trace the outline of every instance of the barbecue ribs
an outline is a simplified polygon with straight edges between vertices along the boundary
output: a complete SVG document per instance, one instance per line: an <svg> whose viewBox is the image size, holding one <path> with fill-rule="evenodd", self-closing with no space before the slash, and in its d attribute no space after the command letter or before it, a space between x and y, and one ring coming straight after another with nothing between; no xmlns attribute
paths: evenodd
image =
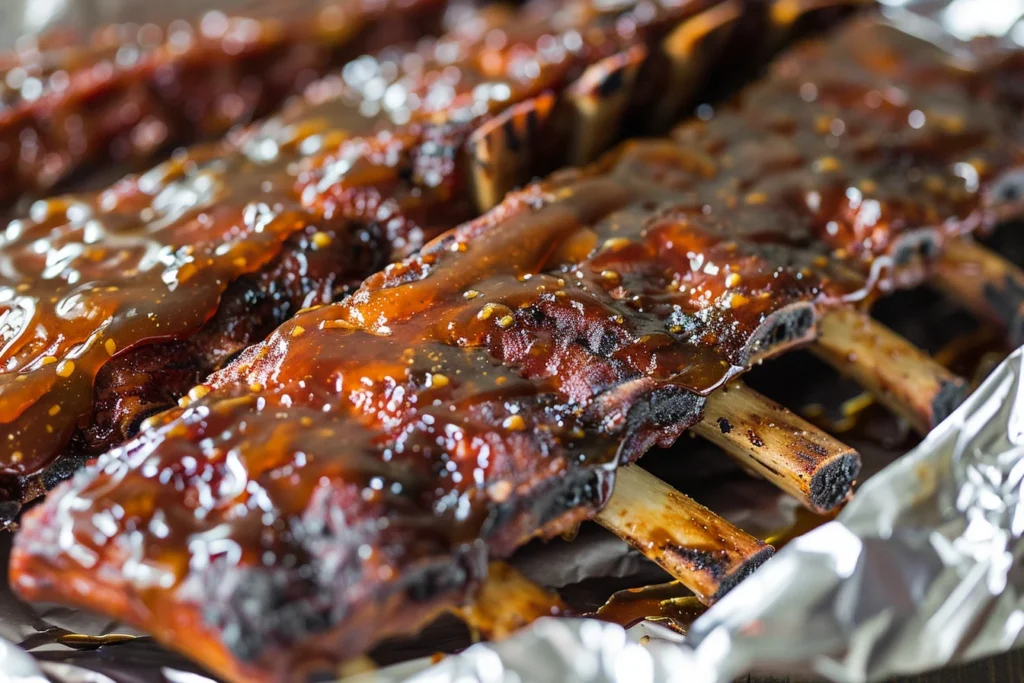
<svg viewBox="0 0 1024 683"><path fill-rule="evenodd" d="M986 67L966 71L937 48L870 17L787 53L764 79L706 121L687 122L668 140L629 142L586 169L562 172L510 196L492 211L437 238L416 255L373 276L344 301L300 313L192 391L187 405L157 416L137 438L104 456L28 513L13 556L12 579L21 596L89 607L141 627L231 680L296 680L359 653L384 636L413 631L440 610L470 601L490 558L506 556L529 537L555 535L598 510L609 496L616 470L655 444L666 445L701 417L705 397L755 362L814 338L817 318L830 309L868 301L891 287L918 284L946 242L1016 212L1021 142L1015 103L991 84Z"/></svg>
<svg viewBox="0 0 1024 683"><path fill-rule="evenodd" d="M327 302L392 259L410 254L432 236L478 213L468 188L472 178L487 184L466 148L470 140L495 152L509 148L540 133L539 120L558 100L578 78L612 97L606 69L626 68L616 58L639 51L709 3L693 2L662 6L626 3L609 10L587 0L555 5L543 0L518 8L494 6L466 13L445 38L360 58L308 90L306 98L281 115L221 142L185 150L157 168L97 193L36 202L27 218L10 223L0 245L0 336L4 344L0 354L0 511L8 519L27 501L69 474L83 459L106 450L133 434L144 418L167 407L235 353L260 340L301 307Z"/></svg>

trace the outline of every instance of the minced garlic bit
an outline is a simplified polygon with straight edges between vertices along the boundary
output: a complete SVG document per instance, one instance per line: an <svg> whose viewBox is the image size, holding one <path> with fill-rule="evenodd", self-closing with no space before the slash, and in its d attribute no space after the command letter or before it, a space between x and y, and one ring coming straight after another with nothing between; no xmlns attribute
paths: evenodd
<svg viewBox="0 0 1024 683"><path fill-rule="evenodd" d="M104 344L105 349L109 355L114 355L117 349L117 346L115 340L109 337Z"/></svg>
<svg viewBox="0 0 1024 683"><path fill-rule="evenodd" d="M507 328L511 326L514 322L514 317L511 315L505 315L496 322L502 329Z"/></svg>
<svg viewBox="0 0 1024 683"><path fill-rule="evenodd" d="M291 332L291 337L297 337L302 335L306 331L301 325L296 325Z"/></svg>

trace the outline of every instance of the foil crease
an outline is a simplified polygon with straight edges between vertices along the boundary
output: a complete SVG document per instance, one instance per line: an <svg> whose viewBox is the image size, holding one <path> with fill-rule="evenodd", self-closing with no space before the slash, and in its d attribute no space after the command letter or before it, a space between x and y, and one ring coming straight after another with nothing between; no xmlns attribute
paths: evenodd
<svg viewBox="0 0 1024 683"><path fill-rule="evenodd" d="M405 680L417 683L470 683L570 681L652 683L720 683L754 671L820 675L830 680L854 683L935 668L1009 650L1024 642L1024 444L1024 348L1013 353L950 418L931 433L918 447L867 481L837 519L795 540L696 621L682 644L659 631L643 633L589 620L543 619L505 642L478 644ZM401 681L387 671L375 675L373 680Z"/></svg>

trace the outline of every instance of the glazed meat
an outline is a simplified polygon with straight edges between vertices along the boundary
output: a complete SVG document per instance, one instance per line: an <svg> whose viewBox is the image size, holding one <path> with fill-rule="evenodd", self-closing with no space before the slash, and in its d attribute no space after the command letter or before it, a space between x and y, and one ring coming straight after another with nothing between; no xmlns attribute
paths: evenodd
<svg viewBox="0 0 1024 683"><path fill-rule="evenodd" d="M177 21L162 29L153 23L111 25L97 31L89 41L74 40L63 34L47 35L0 60L0 204L10 203L24 194L39 196L75 172L106 161L136 165L175 144L184 144L219 135L236 125L267 114L319 76L363 53L439 31L445 3L438 0L371 2L348 0L342 2L285 4L267 3L255 16L230 16L211 12L200 22Z"/></svg>
<svg viewBox="0 0 1024 683"><path fill-rule="evenodd" d="M327 302L389 261L418 249L426 239L478 213L468 186L480 171L464 148L472 135L497 136L506 147L539 132L539 118L578 76L604 73L602 60L638 50L702 7L699 3L654 7L626 4L607 11L587 0L552 7L546 0L516 9L495 6L464 13L445 38L360 58L308 90L306 98L274 119L216 143L176 153L170 161L101 192L36 202L27 218L10 223L0 246L1 337L0 412L0 489L8 520L22 501L33 498L89 457L122 442L151 414L169 406L237 351L258 341L301 307Z"/></svg>
<svg viewBox="0 0 1024 683"><path fill-rule="evenodd" d="M344 301L302 312L191 392L188 404L158 416L137 438L100 459L27 515L12 559L12 579L21 596L88 607L139 626L233 681L283 681L327 671L386 636L412 631L440 610L470 601L490 558L506 556L529 537L555 535L599 510L610 494L617 466L633 461L654 444L667 445L701 417L705 397L755 362L812 339L823 312L919 282L945 242L1019 210L1005 191L1022 156L1014 105L991 87L986 70L964 71L936 47L867 17L786 54L767 77L709 120L686 123L668 140L628 143L584 170L562 172L510 196L492 211L439 237L416 255L373 276Z"/></svg>

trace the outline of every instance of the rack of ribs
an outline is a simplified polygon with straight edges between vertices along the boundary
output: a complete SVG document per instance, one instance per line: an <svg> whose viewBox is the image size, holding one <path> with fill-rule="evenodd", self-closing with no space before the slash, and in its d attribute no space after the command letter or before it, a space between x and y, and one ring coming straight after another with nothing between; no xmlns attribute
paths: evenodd
<svg viewBox="0 0 1024 683"><path fill-rule="evenodd" d="M798 480L822 455L815 449L755 453L775 437L773 423L733 422L757 396L735 381L750 365L806 344L874 390L924 431L957 405L963 383L863 313L872 300L893 288L919 285L972 233L1020 212L1018 106L988 76L1005 62L965 69L935 46L909 36L877 17L865 17L787 52L764 78L706 120L688 121L668 139L628 142L586 168L559 172L508 196L496 208L437 237L416 254L373 275L343 301L302 311L192 390L183 405L151 418L140 434L63 484L25 517L12 559L12 582L22 597L74 604L135 624L232 681L298 680L362 652L385 636L414 631L438 612L471 603L492 559L505 557L529 538L555 535L592 516L633 542L710 602L763 556L766 548L731 528L717 540L690 534L686 521L727 525L632 465L650 446L669 444L687 428L713 425L725 437L746 426L748 445L731 449L755 469ZM857 463L844 454L821 492L834 507L848 493Z"/></svg>
<svg viewBox="0 0 1024 683"><path fill-rule="evenodd" d="M516 8L493 6L469 11L446 36L360 58L307 90L305 98L276 117L218 142L183 150L156 168L93 194L70 195L35 203L27 217L9 223L0 246L0 361L0 512L5 520L89 458L131 437L145 418L172 405L205 376L303 307L331 301L390 260L411 254L429 238L473 216L499 193L499 184L528 177L536 165L555 161L553 153L534 163L530 153L553 129L563 130L571 123L585 142L572 148L581 154L600 146L595 129L607 136L633 103L659 84L695 81L684 65L719 54L725 30L743 21L764 27L763 3L689 2L660 5L624 3L608 9L588 0L556 4L542 0ZM788 20L774 33L783 35L798 24ZM636 93L623 86L627 73Z"/></svg>

